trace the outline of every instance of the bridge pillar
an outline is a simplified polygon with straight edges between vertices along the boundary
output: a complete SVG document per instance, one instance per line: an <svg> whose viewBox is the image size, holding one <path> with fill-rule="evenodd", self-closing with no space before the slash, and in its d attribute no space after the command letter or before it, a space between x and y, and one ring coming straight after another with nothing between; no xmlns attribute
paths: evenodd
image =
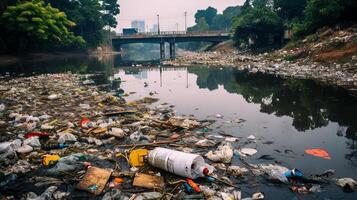
<svg viewBox="0 0 357 200"><path fill-rule="evenodd" d="M117 52L121 52L121 45L119 44L114 44L116 45L112 45L113 49Z"/></svg>
<svg viewBox="0 0 357 200"><path fill-rule="evenodd" d="M175 59L176 55L175 50L175 42L170 42L170 59Z"/></svg>
<svg viewBox="0 0 357 200"><path fill-rule="evenodd" d="M163 60L165 59L165 42L160 42L160 59Z"/></svg>

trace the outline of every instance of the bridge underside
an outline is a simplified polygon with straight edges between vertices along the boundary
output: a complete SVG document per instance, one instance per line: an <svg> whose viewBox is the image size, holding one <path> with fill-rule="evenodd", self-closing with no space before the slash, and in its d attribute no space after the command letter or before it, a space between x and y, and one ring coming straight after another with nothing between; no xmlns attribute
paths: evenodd
<svg viewBox="0 0 357 200"><path fill-rule="evenodd" d="M219 43L227 40L231 37L228 35L220 35L218 36L201 36L179 37L164 37L166 36L160 37L157 36L153 37L145 37L141 38L137 37L131 37L113 38L112 41L113 48L117 51L120 51L121 47L121 45L125 44L138 43L155 43L160 44L160 57L161 59L165 59L165 43L169 43L170 47L170 58L173 59L176 57L176 53L175 46L176 43L189 42L204 42Z"/></svg>

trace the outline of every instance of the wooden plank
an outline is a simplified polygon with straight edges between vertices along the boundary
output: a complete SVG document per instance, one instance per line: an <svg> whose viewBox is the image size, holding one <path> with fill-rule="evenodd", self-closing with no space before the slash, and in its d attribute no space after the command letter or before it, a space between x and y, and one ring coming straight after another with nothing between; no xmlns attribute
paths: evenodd
<svg viewBox="0 0 357 200"><path fill-rule="evenodd" d="M90 167L80 182L78 183L77 188L83 190L87 191L96 195L100 195L104 189L110 177L112 172L108 170L95 167Z"/></svg>
<svg viewBox="0 0 357 200"><path fill-rule="evenodd" d="M136 173L136 174L133 181L133 186L144 187L144 188L153 189L163 189L164 185L165 187L164 178L160 176L154 176L141 173Z"/></svg>

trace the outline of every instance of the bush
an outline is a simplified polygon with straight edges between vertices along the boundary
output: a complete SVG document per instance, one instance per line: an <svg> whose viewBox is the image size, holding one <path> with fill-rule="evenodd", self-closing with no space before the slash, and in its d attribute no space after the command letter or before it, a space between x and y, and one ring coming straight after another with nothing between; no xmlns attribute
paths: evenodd
<svg viewBox="0 0 357 200"><path fill-rule="evenodd" d="M239 45L242 43L249 43L249 39L254 40L254 46L257 47L265 46L270 44L270 38L272 38L275 43L281 39L283 34L284 29L282 19L270 8L266 6L257 6L248 9L243 15L239 17L234 20L234 39L237 45Z"/></svg>
<svg viewBox="0 0 357 200"><path fill-rule="evenodd" d="M342 5L341 0L309 0L305 8L304 13L304 17L302 21L293 25L294 38L301 38L314 32L321 27L334 25L340 21L343 14L344 7Z"/></svg>
<svg viewBox="0 0 357 200"><path fill-rule="evenodd" d="M15 50L22 51L28 49L34 49L52 48L52 49L73 47L82 48L85 44L84 40L80 37L74 35L74 33L69 31L68 28L75 26L75 23L67 19L65 13L61 12L57 9L52 7L48 4L47 5L42 1L29 2L19 3L14 6L8 6L0 18L0 22L5 29L6 34L9 36L6 41L8 47L11 47Z"/></svg>

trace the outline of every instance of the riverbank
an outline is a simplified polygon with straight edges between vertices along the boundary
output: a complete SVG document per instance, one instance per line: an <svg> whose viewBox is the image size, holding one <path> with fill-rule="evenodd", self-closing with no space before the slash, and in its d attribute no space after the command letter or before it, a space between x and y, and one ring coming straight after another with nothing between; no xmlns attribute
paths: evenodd
<svg viewBox="0 0 357 200"><path fill-rule="evenodd" d="M355 28L351 28L346 30L334 31L330 29L320 31L299 42L291 43L282 49L261 54L244 53L234 48L219 48L213 51L201 52L202 53L190 52L184 52L180 54L176 60L162 62L166 66L183 66L200 65L223 66L236 67L243 70L247 70L252 73L258 73L271 74L283 77L291 77L301 79L311 79L325 83L329 85L338 86L345 88L354 93L357 93L357 32Z"/></svg>
<svg viewBox="0 0 357 200"><path fill-rule="evenodd" d="M22 61L31 62L38 62L51 60L67 58L71 58L93 56L108 56L120 54L120 52L116 52L114 51L110 48L105 47L101 47L94 50L78 52L53 52L35 53L31 53L20 55L12 55L8 54L0 55L0 67L6 65L11 65L21 63Z"/></svg>

